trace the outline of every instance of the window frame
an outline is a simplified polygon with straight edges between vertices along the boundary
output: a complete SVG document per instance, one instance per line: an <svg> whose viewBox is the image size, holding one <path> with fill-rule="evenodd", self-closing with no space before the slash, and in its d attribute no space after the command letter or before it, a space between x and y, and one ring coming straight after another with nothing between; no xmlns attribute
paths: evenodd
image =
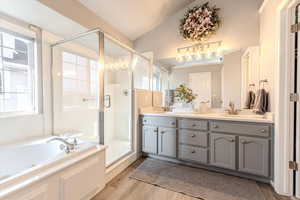
<svg viewBox="0 0 300 200"><path fill-rule="evenodd" d="M5 112L0 112L0 118L20 117L30 115L37 115L43 113L43 89L42 84L43 76L41 67L42 65L42 42L41 44L42 38L42 33L40 28L33 26L29 28L31 26L26 26L26 28L19 24L11 23L8 21L6 22L10 24L10 26L6 27L6 24L0 24L0 31L5 33L25 40L32 41L32 52L33 56L32 63L28 63L29 67L31 71L31 78L30 82L32 90L31 89L32 106L32 110L28 111L22 110L9 111ZM1 50L1 57L3 57L3 52L2 50L5 48L3 44L0 45ZM21 29L25 31L22 33L17 32L16 30L21 31ZM28 32L32 32L32 36L28 36ZM3 58L2 59L2 66L3 64ZM8 93L13 93L12 91ZM2 38L2 33L1 36Z"/></svg>

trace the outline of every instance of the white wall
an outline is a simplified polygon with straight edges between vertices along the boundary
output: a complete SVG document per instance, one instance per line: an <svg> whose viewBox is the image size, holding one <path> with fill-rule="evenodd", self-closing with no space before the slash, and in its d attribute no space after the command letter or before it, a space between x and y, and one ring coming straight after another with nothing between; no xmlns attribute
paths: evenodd
<svg viewBox="0 0 300 200"><path fill-rule="evenodd" d="M276 35L278 31L277 26L277 10L279 6L284 0L270 0L265 4L264 8L260 14L260 50L261 54L260 65L260 75L262 79L268 79L270 88L270 97L271 101L270 107L271 111L275 111L274 103L275 99L274 94L274 86L275 68L277 57L276 59L276 54L278 50L276 46L278 41Z"/></svg>
<svg viewBox="0 0 300 200"><path fill-rule="evenodd" d="M133 46L132 41L127 37L105 21L76 0L39 0L41 3L61 14L66 17L71 19L81 25L89 29L100 28L106 32L110 34L125 44L126 44L131 47Z"/></svg>
<svg viewBox="0 0 300 200"><path fill-rule="evenodd" d="M262 1L263 0L253 0L249 1L245 0L212 0L208 2L212 5L215 5L221 9L220 14L222 21L222 25L216 34L209 39L209 41L217 41L222 40L227 50L238 49L245 48L249 46L256 46L259 42L259 17L258 10ZM180 20L183 16L186 10L186 7L174 15L168 18L156 28L134 41L134 48L141 52L153 51L156 59L175 57L177 48L190 45L191 43L184 40L180 37L178 29ZM187 7L190 7L207 2L206 0L197 0Z"/></svg>
<svg viewBox="0 0 300 200"><path fill-rule="evenodd" d="M216 96L215 100L216 99L217 99L221 100L222 96L221 91L222 86L221 85L221 77L222 79L221 73L222 65L220 64L218 65L202 65L198 66L186 67L175 69L177 68L173 69L172 70L169 76L169 85L170 89L175 89L180 86L179 85L185 83L183 84L189 85L189 74L192 73L207 72L211 72L212 78L212 86L211 97ZM212 100L211 101L215 108L218 104Z"/></svg>
<svg viewBox="0 0 300 200"><path fill-rule="evenodd" d="M237 108L241 108L241 61L242 51L236 51L236 52L229 54L224 57L223 69L222 74L223 78L222 79L222 90L223 107L228 107L230 101L234 102Z"/></svg>
<svg viewBox="0 0 300 200"><path fill-rule="evenodd" d="M292 2L291 0L265 0L264 6L260 10L260 44L261 50L260 69L260 77L269 79L269 84L271 100L271 111L275 112L275 129L274 133L275 141L274 147L275 151L274 160L274 179L273 184L276 192L283 195L292 195L292 170L289 171L288 162L292 157L292 146L290 130L289 113L288 111L290 103L288 100L288 94L286 82L289 85L287 70L288 66L284 60L286 56L280 55L281 50L279 45L281 45L284 52L289 38L282 38L281 34L285 33L290 28L284 23L288 23L288 20L280 18L280 9ZM278 26L282 23L287 26ZM288 33L286 37L291 37ZM289 15L285 17L291 17Z"/></svg>

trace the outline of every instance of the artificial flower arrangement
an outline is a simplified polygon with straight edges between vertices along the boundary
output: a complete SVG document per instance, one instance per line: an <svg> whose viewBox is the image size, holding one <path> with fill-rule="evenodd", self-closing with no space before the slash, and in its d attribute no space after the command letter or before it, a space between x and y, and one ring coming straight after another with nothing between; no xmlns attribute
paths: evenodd
<svg viewBox="0 0 300 200"><path fill-rule="evenodd" d="M206 3L200 6L196 6L192 8L187 11L184 17L180 22L180 28L179 26L180 34L184 39L197 42L206 40L213 34L217 31L220 26L221 22L218 12L220 9L215 6L211 7L209 6L209 2Z"/></svg>
<svg viewBox="0 0 300 200"><path fill-rule="evenodd" d="M195 98L196 100L197 95L195 94L193 94L192 89L188 88L186 85L182 84L177 88L176 87L175 93L175 97L179 98L182 101L186 103L191 103Z"/></svg>

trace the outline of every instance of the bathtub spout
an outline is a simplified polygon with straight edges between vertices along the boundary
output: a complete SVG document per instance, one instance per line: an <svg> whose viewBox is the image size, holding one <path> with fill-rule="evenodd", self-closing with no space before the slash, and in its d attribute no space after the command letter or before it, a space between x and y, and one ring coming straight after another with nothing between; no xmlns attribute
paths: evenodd
<svg viewBox="0 0 300 200"><path fill-rule="evenodd" d="M65 139L59 137L55 137L51 139L46 142L49 143L53 141L59 141L63 143L64 143L65 147L66 145L65 151L66 153L70 153L71 151L75 149L75 144L69 142Z"/></svg>

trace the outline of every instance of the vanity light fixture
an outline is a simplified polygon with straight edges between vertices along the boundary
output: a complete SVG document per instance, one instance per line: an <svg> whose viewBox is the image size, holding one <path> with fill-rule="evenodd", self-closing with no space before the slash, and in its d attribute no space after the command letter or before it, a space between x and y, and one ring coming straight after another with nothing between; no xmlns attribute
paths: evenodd
<svg viewBox="0 0 300 200"><path fill-rule="evenodd" d="M222 58L223 56L222 41L216 41L218 42L200 43L190 46L177 49L177 53L176 60L179 62L198 60L210 59L217 58Z"/></svg>

